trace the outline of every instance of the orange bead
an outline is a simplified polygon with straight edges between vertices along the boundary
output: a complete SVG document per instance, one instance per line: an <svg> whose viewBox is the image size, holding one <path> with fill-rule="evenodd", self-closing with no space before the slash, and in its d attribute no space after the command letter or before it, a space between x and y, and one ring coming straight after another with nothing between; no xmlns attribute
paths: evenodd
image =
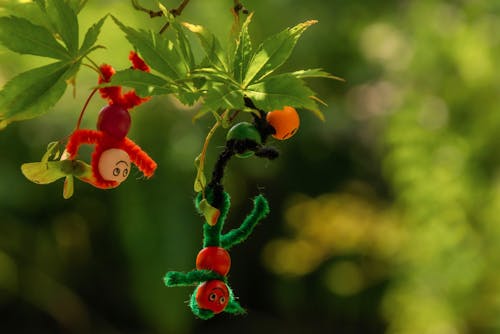
<svg viewBox="0 0 500 334"><path fill-rule="evenodd" d="M300 124L300 120L297 112L294 107L286 106L280 110L274 110L268 113L266 117L267 122L275 129L275 134L273 134L273 137L279 140L285 140L291 137L295 134L298 129Z"/></svg>

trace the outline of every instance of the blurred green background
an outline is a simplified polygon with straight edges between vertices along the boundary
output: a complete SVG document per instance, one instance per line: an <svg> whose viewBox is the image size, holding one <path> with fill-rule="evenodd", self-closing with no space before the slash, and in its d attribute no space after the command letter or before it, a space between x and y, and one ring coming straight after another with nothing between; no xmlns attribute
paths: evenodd
<svg viewBox="0 0 500 334"><path fill-rule="evenodd" d="M324 124L307 111L301 111L302 129L289 141L272 143L281 150L281 157L272 163L254 158L231 162L225 184L234 201L227 224L236 226L251 208L250 198L262 191L269 199L272 212L247 241L233 250L230 283L249 315L236 317L222 314L209 321L195 320L186 303L193 288L164 288L162 278L167 270L190 270L201 247L202 221L192 207L195 168L193 162L213 121L209 117L193 124L191 119L195 112L168 97L156 98L134 111L130 136L160 164L155 177L148 181L141 179L138 171L116 190L102 191L78 181L73 199L62 199L62 181L46 186L35 185L22 177L20 164L40 159L48 143L70 134L96 75L83 67L74 96L69 89L51 113L37 119L13 124L0 133L0 333L329 333L417 333L421 334L500 333L500 126L500 0L310 1L243 1L255 14L251 29L255 43L284 28L312 18L321 22L305 33L284 69L322 68L346 79L346 83L320 79L309 84L327 104ZM164 22L133 10L129 1L90 1L80 15L82 31L109 12L131 26L158 30ZM229 36L232 0L204 1L192 0L180 19L209 27L220 36ZM105 24L99 42L108 48L92 55L97 63L107 62L118 68L129 67L127 55L131 47L110 19ZM41 65L41 58L17 55L0 48L0 86L19 72ZM94 128L97 113L105 103L95 97L85 116L83 127ZM224 143L221 131L211 143L207 164L209 171ZM19 12L18 1L1 0L0 15Z"/></svg>

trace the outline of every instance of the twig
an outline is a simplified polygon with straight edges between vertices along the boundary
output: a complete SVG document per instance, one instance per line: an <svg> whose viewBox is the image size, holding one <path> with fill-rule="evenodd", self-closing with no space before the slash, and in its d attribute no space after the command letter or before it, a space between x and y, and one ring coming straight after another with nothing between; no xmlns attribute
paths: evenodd
<svg viewBox="0 0 500 334"><path fill-rule="evenodd" d="M160 17L164 15L162 11L161 10L157 11L150 10L144 7L139 4L138 0L132 0L132 4L134 8L135 9L146 13L151 17L149 18Z"/></svg>
<svg viewBox="0 0 500 334"><path fill-rule="evenodd" d="M161 17L165 15L165 14L162 10L154 11L146 8L140 5L138 0L132 0L132 4L135 9L146 13L152 18L157 17ZM176 8L167 11L174 17L174 18L181 15L183 11L190 1L191 0L183 0L180 5ZM160 34L164 32L170 25L170 22L166 22L162 27L159 32Z"/></svg>
<svg viewBox="0 0 500 334"><path fill-rule="evenodd" d="M181 4L176 8L171 10L169 10L169 12L174 18L181 15L184 9L188 4L191 1L189 0L183 0ZM159 33L161 34L170 26L170 22L169 21L164 24L164 26L160 29Z"/></svg>

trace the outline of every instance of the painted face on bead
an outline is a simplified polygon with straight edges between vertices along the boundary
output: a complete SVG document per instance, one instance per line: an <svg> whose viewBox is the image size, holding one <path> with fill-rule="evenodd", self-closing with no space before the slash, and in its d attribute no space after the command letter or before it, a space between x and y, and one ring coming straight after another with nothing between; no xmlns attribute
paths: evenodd
<svg viewBox="0 0 500 334"><path fill-rule="evenodd" d="M219 280L213 280L202 283L197 290L196 299L198 306L202 309L208 309L216 314L222 312L228 304L229 300L229 292L227 287L225 283Z"/></svg>
<svg viewBox="0 0 500 334"><path fill-rule="evenodd" d="M131 161L129 155L123 150L115 148L107 150L103 152L99 160L98 168L101 175L103 179L110 181L115 181L119 183L123 182L128 176L130 171Z"/></svg>

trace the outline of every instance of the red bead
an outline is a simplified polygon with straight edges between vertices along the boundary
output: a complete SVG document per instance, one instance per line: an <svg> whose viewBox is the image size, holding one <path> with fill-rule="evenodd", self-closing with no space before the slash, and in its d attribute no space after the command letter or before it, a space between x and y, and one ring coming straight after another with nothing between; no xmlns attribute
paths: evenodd
<svg viewBox="0 0 500 334"><path fill-rule="evenodd" d="M130 128L131 124L131 119L130 115L128 111L122 107L117 105L109 105L103 108L102 108L99 114L97 124L97 129L106 133L119 140L124 138L127 134Z"/></svg>
<svg viewBox="0 0 500 334"><path fill-rule="evenodd" d="M197 290L196 295L196 300L198 305L200 309L204 309L212 311L216 314L222 312L228 304L229 300L229 291L226 285L223 281L217 280L212 280L200 284Z"/></svg>
<svg viewBox="0 0 500 334"><path fill-rule="evenodd" d="M202 249L198 254L196 260L196 269L200 270L204 269L213 271L223 276L227 275L230 269L231 261L229 254L224 248L214 246L210 246Z"/></svg>

